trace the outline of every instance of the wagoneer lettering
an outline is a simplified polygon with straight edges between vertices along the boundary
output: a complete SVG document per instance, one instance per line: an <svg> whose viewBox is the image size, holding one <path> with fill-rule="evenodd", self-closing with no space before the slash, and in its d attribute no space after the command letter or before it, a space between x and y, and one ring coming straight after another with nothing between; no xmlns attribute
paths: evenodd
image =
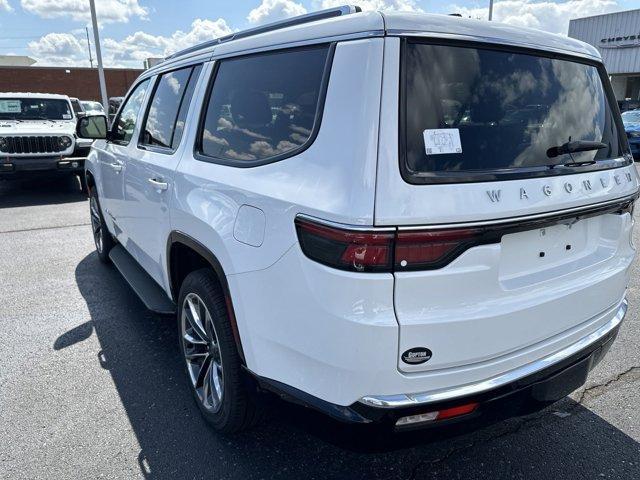
<svg viewBox="0 0 640 480"><path fill-rule="evenodd" d="M612 344L627 309L625 294L635 250L631 241L633 208L640 185L609 82L598 52L587 44L523 28L439 15L365 12L347 5L215 39L176 55L143 73L126 98L109 132L103 118L87 117L77 127L81 136L97 139L86 164L92 226L99 259L113 262L151 310L175 314L186 383L205 419L218 431L234 432L255 424L262 396L270 390L347 422L379 422L397 429L439 421L438 410L454 416L481 415L518 395L518 405L540 407L567 395Z"/></svg>
<svg viewBox="0 0 640 480"><path fill-rule="evenodd" d="M501 191L499 190L489 190L491 191L487 191L487 193L492 202L499 202L500 200Z"/></svg>

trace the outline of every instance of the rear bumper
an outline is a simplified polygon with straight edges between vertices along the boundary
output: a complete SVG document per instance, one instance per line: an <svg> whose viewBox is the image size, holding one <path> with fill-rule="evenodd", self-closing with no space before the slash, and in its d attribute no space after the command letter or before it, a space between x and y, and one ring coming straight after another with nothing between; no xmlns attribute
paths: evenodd
<svg viewBox="0 0 640 480"><path fill-rule="evenodd" d="M628 304L625 298L621 303L613 317L606 323L589 335L559 351L533 362L491 378L469 384L431 392L378 396L370 396L364 397L360 400L361 404L377 408L401 408L459 399L479 394L516 383L530 376L537 376L539 372L564 364L566 360L584 357L584 352L594 346L600 344L601 340L609 338L610 334L618 329L627 311Z"/></svg>
<svg viewBox="0 0 640 480"><path fill-rule="evenodd" d="M6 157L0 159L0 179L29 178L36 176L48 176L60 174L78 174L84 171L84 163L87 157L81 156L72 156L70 157Z"/></svg>
<svg viewBox="0 0 640 480"><path fill-rule="evenodd" d="M267 389L275 392L287 399L316 409L340 421L351 423L377 423L395 426L397 420L403 417L447 409L472 403L479 404L473 413L458 418L416 425L412 428L423 428L429 426L438 426L468 420L507 418L541 408L564 397L585 383L588 372L597 365L607 352L615 339L627 310L627 301L623 300L614 317L594 332L575 343L549 356L496 377L472 384L434 392L365 397L350 406L340 406L312 396L294 388L269 379L257 377L260 384Z"/></svg>

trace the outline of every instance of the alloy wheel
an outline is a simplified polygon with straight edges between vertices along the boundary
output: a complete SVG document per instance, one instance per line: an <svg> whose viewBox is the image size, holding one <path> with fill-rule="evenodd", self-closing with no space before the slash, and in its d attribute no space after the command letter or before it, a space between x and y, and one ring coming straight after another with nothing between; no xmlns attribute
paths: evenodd
<svg viewBox="0 0 640 480"><path fill-rule="evenodd" d="M216 413L221 407L224 390L222 358L218 339L212 318L206 306L200 297L194 293L189 293L185 298L182 306L181 321L181 338L185 360L190 379L200 401L204 408Z"/></svg>

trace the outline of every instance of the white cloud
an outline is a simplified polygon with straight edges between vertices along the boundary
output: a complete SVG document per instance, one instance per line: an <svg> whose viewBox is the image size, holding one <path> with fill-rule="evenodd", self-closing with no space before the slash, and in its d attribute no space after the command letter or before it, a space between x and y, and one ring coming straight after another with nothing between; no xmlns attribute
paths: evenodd
<svg viewBox="0 0 640 480"><path fill-rule="evenodd" d="M230 34L232 30L223 18L218 18L217 20L197 19L193 21L189 32L176 31L169 39L165 47L165 54L175 53L174 52L194 45Z"/></svg>
<svg viewBox="0 0 640 480"><path fill-rule="evenodd" d="M378 10L420 12L424 11L417 6L415 0L355 0L352 2L346 2L343 0L321 0L320 5L321 8L328 8L345 5L345 3L357 5L363 9L361 10Z"/></svg>
<svg viewBox="0 0 640 480"><path fill-rule="evenodd" d="M46 19L63 17L78 21L89 22L91 18L89 4L89 0L21 0L21 5L24 10ZM139 5L138 0L98 0L96 3L96 14L100 23L113 23L118 22L125 23L134 17L146 19L148 14L148 9Z"/></svg>
<svg viewBox="0 0 640 480"><path fill-rule="evenodd" d="M149 57L164 57L184 48L232 33L231 29L223 18L217 20L199 19L194 20L189 31L178 30L169 36L153 35L142 31L138 31L122 39L117 39L106 37L101 40L102 46L103 62L106 67L123 67L142 68L143 61ZM88 53L84 36L84 30L79 30L76 35L69 33L50 33L28 44L29 49L40 65L89 66Z"/></svg>
<svg viewBox="0 0 640 480"><path fill-rule="evenodd" d="M621 9L615 0L570 0L556 3L549 0L543 1L521 0L503 0L494 2L493 20L518 26L531 27L555 33L567 34L569 22L571 18L583 17L610 12ZM455 6L450 9L467 17L488 19L488 8L468 8Z"/></svg>
<svg viewBox="0 0 640 480"><path fill-rule="evenodd" d="M307 13L306 9L303 5L292 0L262 0L261 5L250 11L247 18L249 22L257 24L269 23L286 18Z"/></svg>
<svg viewBox="0 0 640 480"><path fill-rule="evenodd" d="M182 49L232 33L232 29L228 25L224 19L220 18L216 20L200 19L194 20L188 32L178 30L170 36L152 35L145 32L139 31L120 40L116 40L112 38L105 38L103 42L104 65L115 66L131 66L139 68L147 57L164 57Z"/></svg>
<svg viewBox="0 0 640 480"><path fill-rule="evenodd" d="M49 33L42 37L38 40L29 42L28 47L32 54L37 59L39 64L45 64L65 66L76 65L83 65L88 63L88 56L86 48L76 37L68 33Z"/></svg>
<svg viewBox="0 0 640 480"><path fill-rule="evenodd" d="M8 0L0 0L0 11L4 10L5 11L9 12L13 10L13 9L9 3L8 4Z"/></svg>

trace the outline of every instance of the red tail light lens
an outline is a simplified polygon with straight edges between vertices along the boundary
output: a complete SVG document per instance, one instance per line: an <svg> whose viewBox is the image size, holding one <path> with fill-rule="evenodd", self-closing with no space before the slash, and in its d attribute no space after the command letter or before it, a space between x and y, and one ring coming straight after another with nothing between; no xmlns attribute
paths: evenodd
<svg viewBox="0 0 640 480"><path fill-rule="evenodd" d="M448 263L469 247L478 244L480 239L485 233L483 229L464 228L459 229L424 231L398 231L395 246L395 266L397 271L440 268Z"/></svg>
<svg viewBox="0 0 640 480"><path fill-rule="evenodd" d="M301 247L304 253L310 258L324 264L338 269L365 272L388 272L392 270L393 256L394 231L357 231L343 229L316 223L306 219L296 218L295 223Z"/></svg>
<svg viewBox="0 0 640 480"><path fill-rule="evenodd" d="M447 409L440 410L436 418L437 420L441 420L458 417L460 416L469 414L475 411L479 405L478 403L471 403Z"/></svg>
<svg viewBox="0 0 640 480"><path fill-rule="evenodd" d="M296 218L295 223L302 250L310 258L323 264L339 269L363 272L384 272L418 270L441 268L471 246L480 243L487 243L484 229L460 229L425 231L365 231L349 230L317 223L308 219Z"/></svg>

